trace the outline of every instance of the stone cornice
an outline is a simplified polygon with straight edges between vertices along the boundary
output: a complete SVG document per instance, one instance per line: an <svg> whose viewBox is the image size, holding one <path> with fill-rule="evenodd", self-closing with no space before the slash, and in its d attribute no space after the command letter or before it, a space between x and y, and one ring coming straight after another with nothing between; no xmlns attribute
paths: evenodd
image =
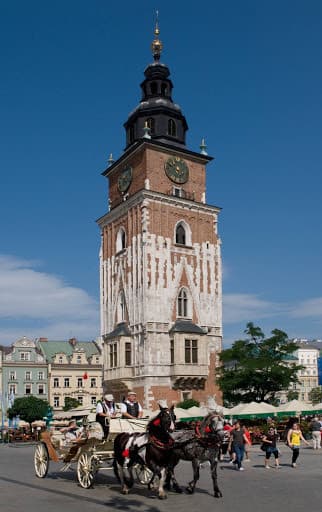
<svg viewBox="0 0 322 512"><path fill-rule="evenodd" d="M210 205L190 200L145 189L138 191L135 195L130 197L125 201L121 203L96 221L101 228L113 222L122 216L127 214L128 210L137 206L141 206L145 200L166 204L173 207L178 207L200 212L211 215L220 213L221 209L220 207Z"/></svg>

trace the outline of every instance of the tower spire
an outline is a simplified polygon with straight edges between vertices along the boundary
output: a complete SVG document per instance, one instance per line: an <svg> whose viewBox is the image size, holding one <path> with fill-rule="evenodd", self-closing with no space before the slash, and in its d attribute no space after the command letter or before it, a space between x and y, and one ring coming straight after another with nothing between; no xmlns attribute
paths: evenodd
<svg viewBox="0 0 322 512"><path fill-rule="evenodd" d="M156 14L156 20L154 32L154 39L151 45L152 53L155 61L159 61L163 47L163 45L159 37L160 32L158 20L159 13L157 9Z"/></svg>

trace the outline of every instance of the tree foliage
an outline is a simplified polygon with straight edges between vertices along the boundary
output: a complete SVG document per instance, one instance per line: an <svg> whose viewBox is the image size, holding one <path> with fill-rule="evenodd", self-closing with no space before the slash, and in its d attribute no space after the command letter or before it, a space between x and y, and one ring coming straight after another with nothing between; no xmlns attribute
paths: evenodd
<svg viewBox="0 0 322 512"><path fill-rule="evenodd" d="M63 411L68 411L77 407L81 405L79 401L77 399L70 397L66 397L65 399L64 408L63 406Z"/></svg>
<svg viewBox="0 0 322 512"><path fill-rule="evenodd" d="M185 409L189 409L191 407L195 406L199 407L199 402L193 399L187 399L183 401L178 403L176 406L179 408Z"/></svg>
<svg viewBox="0 0 322 512"><path fill-rule="evenodd" d="M322 386L314 388L309 392L309 399L312 403L313 404L317 404L321 402L322 402Z"/></svg>
<svg viewBox="0 0 322 512"><path fill-rule="evenodd" d="M290 384L298 381L297 372L303 367L287 361L296 349L296 345L288 341L287 333L275 328L267 339L261 329L248 322L245 332L248 338L237 340L233 343L232 347L222 351L220 357L222 364L219 372L218 383L223 393L225 405L234 405L241 402L262 401L275 402L275 396L278 391L287 390Z"/></svg>
<svg viewBox="0 0 322 512"><path fill-rule="evenodd" d="M288 401L297 400L299 399L299 392L295 390L289 390L287 394L287 399Z"/></svg>
<svg viewBox="0 0 322 512"><path fill-rule="evenodd" d="M13 417L18 416L23 420L30 424L35 421L41 420L46 416L48 409L49 405L48 401L40 399L31 395L27 397L16 398L12 407L8 409L7 414L10 419L15 418Z"/></svg>

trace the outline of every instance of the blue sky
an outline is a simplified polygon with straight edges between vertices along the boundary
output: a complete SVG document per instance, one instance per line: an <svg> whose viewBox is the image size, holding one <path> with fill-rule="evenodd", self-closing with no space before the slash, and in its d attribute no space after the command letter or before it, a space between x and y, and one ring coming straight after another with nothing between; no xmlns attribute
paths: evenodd
<svg viewBox="0 0 322 512"><path fill-rule="evenodd" d="M159 7L161 38L164 44L163 61L170 67L174 88L174 100L180 104L188 122L188 148L198 151L201 138L205 136L209 153L216 158L208 167L207 202L222 207L219 228L222 241L225 345L241 336L247 322L252 321L267 333L276 327L286 331L290 337L322 338L322 301L321 274L322 248L320 199L322 187L321 157L322 127L322 3L318 0L306 2L294 0L245 0L190 2L109 1L97 0L40 1L0 0L0 44L1 66L0 95L0 343L9 345L21 336L63 339L74 336L81 340L95 339L99 333L98 255L100 238L95 220L107 211L107 183L101 175L110 152L119 158L125 146L124 123L129 113L139 102L144 69L151 60L150 46L153 36L154 12Z"/></svg>

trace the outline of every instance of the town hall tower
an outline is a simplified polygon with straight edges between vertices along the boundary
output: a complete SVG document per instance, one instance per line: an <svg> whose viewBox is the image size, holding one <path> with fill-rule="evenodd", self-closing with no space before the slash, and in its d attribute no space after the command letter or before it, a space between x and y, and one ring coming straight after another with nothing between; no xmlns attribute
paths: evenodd
<svg viewBox="0 0 322 512"><path fill-rule="evenodd" d="M160 61L162 46L159 36L159 28L156 24L152 46L153 62L146 68L141 86L142 98L139 104L130 114L124 125L126 134L126 147L124 153L115 161L110 160L108 168L103 173L109 181L109 199L108 212L98 220L102 238L100 254L100 298L101 332L104 356L103 389L113 393L116 400L121 400L130 388L136 391L142 406L154 409L159 399L166 399L169 405L190 397L202 402L214 396L220 401L220 394L215 382L222 337L222 276L220 242L217 227L219 208L206 204L206 166L210 160L202 143L200 154L186 148L187 122L179 106L171 100L173 87L168 67Z"/></svg>

